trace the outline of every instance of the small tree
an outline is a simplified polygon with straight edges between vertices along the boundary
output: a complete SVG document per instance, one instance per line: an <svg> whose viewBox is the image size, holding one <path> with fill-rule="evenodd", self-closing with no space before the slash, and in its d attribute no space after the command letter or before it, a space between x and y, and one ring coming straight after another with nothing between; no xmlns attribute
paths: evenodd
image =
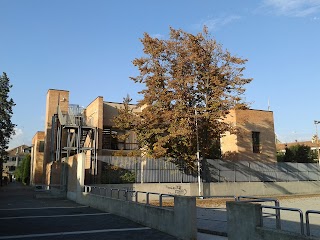
<svg viewBox="0 0 320 240"><path fill-rule="evenodd" d="M25 184L28 185L30 184L30 172L31 162L31 158L30 154L27 154L22 160L21 164L17 167L15 172L15 176L18 182L19 181L20 181Z"/></svg>
<svg viewBox="0 0 320 240"><path fill-rule="evenodd" d="M115 120L116 126L120 128L133 130L137 135L137 139L145 154L157 158L166 156L181 160L192 164L196 159L196 153L199 147L203 158L214 158L214 151L221 134L232 128L223 121L230 108L246 108L246 104L241 97L245 91L244 86L252 80L243 77L244 65L247 60L232 55L213 39L209 35L206 27L203 32L196 35L180 30L170 28L170 37L167 41L152 37L146 32L141 40L144 47L145 56L134 59L133 64L139 69L140 75L131 78L134 82L145 84L145 89L140 92L144 98L137 104L143 111L134 115L130 109L125 107Z"/></svg>
<svg viewBox="0 0 320 240"><path fill-rule="evenodd" d="M6 159L7 158L7 154L6 150L8 149L9 140L14 132L15 123L14 125L11 121L11 118L13 113L12 109L15 105L13 101L9 96L10 89L12 86L9 79L6 74L7 73L3 73L3 74L0 78L0 184L2 187L2 175L3 163Z"/></svg>

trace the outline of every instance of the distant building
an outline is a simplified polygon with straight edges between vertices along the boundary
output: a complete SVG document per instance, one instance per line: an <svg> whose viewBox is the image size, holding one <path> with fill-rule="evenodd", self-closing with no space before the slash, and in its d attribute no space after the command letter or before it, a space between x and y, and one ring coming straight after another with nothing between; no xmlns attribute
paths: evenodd
<svg viewBox="0 0 320 240"><path fill-rule="evenodd" d="M320 140L318 144L316 144L318 143L314 140L310 141L298 141L286 143L277 143L276 146L276 151L279 153L284 153L286 152L286 148L290 148L291 146L302 145L310 147L311 151L312 151L316 153L318 148L319 145L320 147Z"/></svg>
<svg viewBox="0 0 320 240"><path fill-rule="evenodd" d="M276 150L274 126L273 112L267 111L249 109L247 110L231 110L227 116L225 121L231 124L235 128L235 132L232 133L228 132L223 136L221 138L221 151L224 159L235 160L261 161L268 162L276 162Z"/></svg>
<svg viewBox="0 0 320 240"><path fill-rule="evenodd" d="M26 155L31 153L31 147L26 145L22 145L17 147L16 147L7 151L7 160L4 164L3 162L3 177L7 177L11 182L13 178L14 180L15 178L15 177L14 173L16 169L21 163L23 159Z"/></svg>

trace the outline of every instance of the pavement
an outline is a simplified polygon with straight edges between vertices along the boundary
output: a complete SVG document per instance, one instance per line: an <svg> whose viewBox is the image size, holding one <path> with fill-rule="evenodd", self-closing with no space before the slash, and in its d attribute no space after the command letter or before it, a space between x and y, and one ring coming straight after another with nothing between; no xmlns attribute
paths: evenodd
<svg viewBox="0 0 320 240"><path fill-rule="evenodd" d="M35 198L38 193L34 191L32 187L25 186L17 182L12 182L5 186L0 187L0 240L8 239L65 240L73 240L92 239L99 240L106 239L111 240L115 239L119 240L126 239L136 240L140 239L167 240L175 240L176 238L160 231L144 226L124 218L86 206L81 205L66 199L58 198ZM226 237L198 232L197 240L226 240Z"/></svg>
<svg viewBox="0 0 320 240"><path fill-rule="evenodd" d="M25 239L48 240L70 240L93 239L97 240L108 239L134 239L154 239L175 240L176 238L167 234L136 223L127 219L108 213L104 212L63 199L56 199L44 198L38 199L34 197L35 193L31 187L27 187L17 183L10 183L9 185L0 187L0 239Z"/></svg>
<svg viewBox="0 0 320 240"><path fill-rule="evenodd" d="M224 203L211 205L204 208L197 207L197 222L198 232L207 233L224 236L227 236L227 216L226 207ZM271 197L272 198L278 198L280 202L280 207L299 209L303 212L303 230L306 235L306 211L311 210L320 211L320 195L299 195L301 196ZM300 234L301 233L300 214L296 211L291 211L281 210L281 228L282 230ZM263 208L263 226L266 227L276 229L275 210ZM312 236L320 239L320 214L314 214L309 215L311 237ZM265 202L260 205L274 206L274 204L270 202Z"/></svg>

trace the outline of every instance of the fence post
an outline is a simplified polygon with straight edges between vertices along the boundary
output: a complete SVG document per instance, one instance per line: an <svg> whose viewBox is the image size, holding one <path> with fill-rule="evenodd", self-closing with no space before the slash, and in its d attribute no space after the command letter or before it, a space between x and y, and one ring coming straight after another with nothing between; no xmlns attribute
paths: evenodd
<svg viewBox="0 0 320 240"><path fill-rule="evenodd" d="M256 236L256 232L255 230L257 226L261 226L261 218L262 214L261 205L257 204L238 202L226 202L227 210L228 232L228 240L242 240L261 239ZM240 227L240 222L242 227Z"/></svg>

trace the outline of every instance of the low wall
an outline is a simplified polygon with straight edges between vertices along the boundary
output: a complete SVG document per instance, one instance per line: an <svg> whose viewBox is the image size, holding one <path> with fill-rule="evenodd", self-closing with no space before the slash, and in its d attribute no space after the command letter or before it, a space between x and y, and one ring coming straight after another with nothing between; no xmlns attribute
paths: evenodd
<svg viewBox="0 0 320 240"><path fill-rule="evenodd" d="M306 181L302 182L238 182L206 183L201 184L201 191L203 196L238 196L245 195L268 196L277 195L300 194L320 194L320 182L316 181ZM137 184L104 184L96 185L102 187L124 189L137 191L154 192L166 194L171 194L185 196L197 196L199 195L197 183L145 183L141 184L135 183ZM156 196L151 195L151 200L156 200ZM140 196L144 198L144 195Z"/></svg>
<svg viewBox="0 0 320 240"><path fill-rule="evenodd" d="M176 196L174 199L174 206L173 210L156 207L143 204L138 204L134 202L121 200L95 195L88 193L77 193L77 202L95 208L127 218L144 225L167 233L180 239L191 240L195 240L197 235L196 212L196 201L194 197L186 197Z"/></svg>
<svg viewBox="0 0 320 240"><path fill-rule="evenodd" d="M306 181L300 182L294 181L296 182L252 182L218 183L203 183L203 191L204 195L237 195L235 196L244 195L254 195L265 196L277 195L300 194L320 194L320 181Z"/></svg>
<svg viewBox="0 0 320 240"><path fill-rule="evenodd" d="M261 215L262 213L260 204L256 204L239 202L227 202L227 210L228 232L228 239L231 240L288 240L296 239L305 240L314 240L319 238L308 237L308 236L303 235L285 231L261 227L262 226L261 219Z"/></svg>

